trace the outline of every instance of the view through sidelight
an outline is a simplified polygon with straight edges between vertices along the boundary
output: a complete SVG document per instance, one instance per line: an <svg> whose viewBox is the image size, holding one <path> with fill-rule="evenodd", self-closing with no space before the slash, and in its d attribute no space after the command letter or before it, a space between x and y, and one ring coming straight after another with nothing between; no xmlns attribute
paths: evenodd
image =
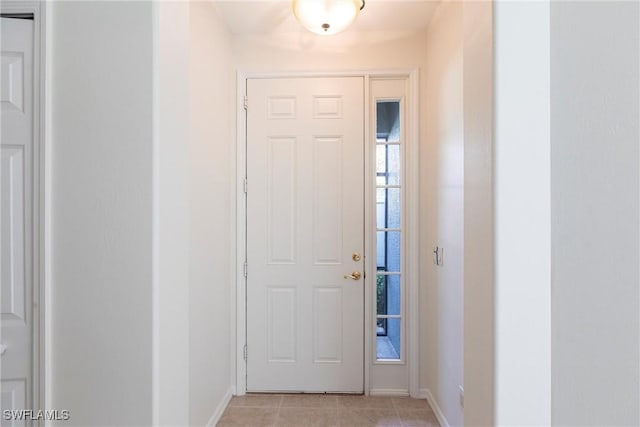
<svg viewBox="0 0 640 427"><path fill-rule="evenodd" d="M402 255L401 251L402 229L402 178L401 174L402 164L402 137L400 100L385 100L376 102L376 254L377 266L376 289L376 360L400 360L402 356L401 352L402 328Z"/></svg>

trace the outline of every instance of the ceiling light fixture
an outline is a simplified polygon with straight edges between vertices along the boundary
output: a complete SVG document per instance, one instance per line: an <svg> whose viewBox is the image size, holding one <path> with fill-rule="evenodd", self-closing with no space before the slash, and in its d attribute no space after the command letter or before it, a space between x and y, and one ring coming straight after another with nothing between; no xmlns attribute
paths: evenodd
<svg viewBox="0 0 640 427"><path fill-rule="evenodd" d="M358 14L365 6L365 0L293 0L292 7L294 15L303 26L310 31L322 35L330 35L338 33L346 29L356 18Z"/></svg>

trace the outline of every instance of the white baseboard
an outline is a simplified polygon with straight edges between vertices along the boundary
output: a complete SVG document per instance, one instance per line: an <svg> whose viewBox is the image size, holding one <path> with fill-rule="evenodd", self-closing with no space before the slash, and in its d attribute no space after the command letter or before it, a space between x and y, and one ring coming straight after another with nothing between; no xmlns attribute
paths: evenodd
<svg viewBox="0 0 640 427"><path fill-rule="evenodd" d="M425 396L429 404L433 410L441 426L442 427L450 427L450 426L444 415L437 402L432 394L429 389L420 389L419 396Z"/></svg>
<svg viewBox="0 0 640 427"><path fill-rule="evenodd" d="M213 414L207 423L207 427L215 427L220 420L230 401L233 395L232 388L230 387L217 406Z"/></svg>
<svg viewBox="0 0 640 427"><path fill-rule="evenodd" d="M370 396L393 396L404 397L409 396L409 391L406 389L372 389L368 392Z"/></svg>

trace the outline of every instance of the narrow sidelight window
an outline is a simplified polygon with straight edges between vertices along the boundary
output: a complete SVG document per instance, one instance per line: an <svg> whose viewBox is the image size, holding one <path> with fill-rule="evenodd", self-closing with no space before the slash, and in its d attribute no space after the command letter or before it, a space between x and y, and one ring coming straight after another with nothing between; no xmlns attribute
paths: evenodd
<svg viewBox="0 0 640 427"><path fill-rule="evenodd" d="M401 351L401 343L403 328L403 309L402 262L401 243L403 238L402 209L402 137L400 100L385 100L376 102L376 255L377 263L376 298L376 360L400 360L402 356Z"/></svg>

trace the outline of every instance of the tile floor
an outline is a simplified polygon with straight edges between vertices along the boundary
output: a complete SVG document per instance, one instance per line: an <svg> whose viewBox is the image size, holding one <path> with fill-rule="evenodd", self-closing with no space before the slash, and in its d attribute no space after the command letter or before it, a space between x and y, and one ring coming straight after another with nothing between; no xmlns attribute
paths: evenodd
<svg viewBox="0 0 640 427"><path fill-rule="evenodd" d="M298 394L281 395L261 394L252 394L244 396L233 397L221 419L217 425L221 427L230 426L270 426L274 427L287 426L305 427L320 426L347 426L351 427L380 426L417 426L440 427L436 417L426 400L391 397L372 397L348 395Z"/></svg>

